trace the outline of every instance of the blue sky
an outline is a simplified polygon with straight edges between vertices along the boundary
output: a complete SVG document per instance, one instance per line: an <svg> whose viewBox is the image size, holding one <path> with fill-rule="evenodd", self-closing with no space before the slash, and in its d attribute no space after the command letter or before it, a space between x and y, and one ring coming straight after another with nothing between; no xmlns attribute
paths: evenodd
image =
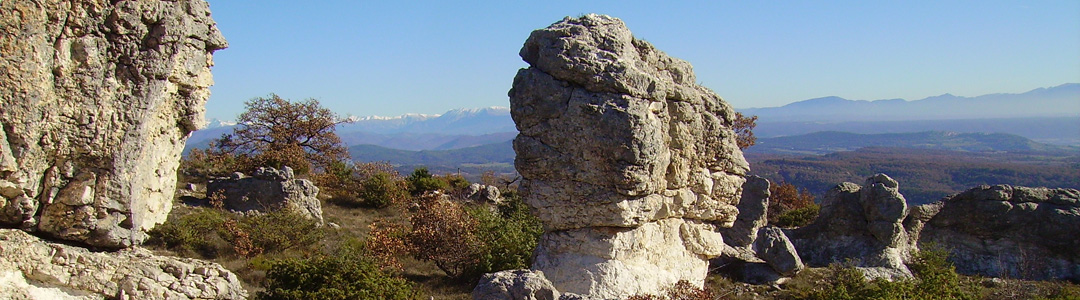
<svg viewBox="0 0 1080 300"><path fill-rule="evenodd" d="M738 108L779 106L796 101L826 96L865 100L900 98L912 100L948 93L967 97L991 93L1016 93L1080 80L1080 1L555 1L264 1L210 0L212 15L231 46L215 53L215 84L207 109L207 117L230 120L242 111L245 100L274 93L295 100L314 98L341 115L395 115L407 113L440 113L457 108L508 106L507 92L518 69L527 66L516 54L532 30L547 26L565 17L597 12L621 18L636 36L693 65L699 81Z"/></svg>

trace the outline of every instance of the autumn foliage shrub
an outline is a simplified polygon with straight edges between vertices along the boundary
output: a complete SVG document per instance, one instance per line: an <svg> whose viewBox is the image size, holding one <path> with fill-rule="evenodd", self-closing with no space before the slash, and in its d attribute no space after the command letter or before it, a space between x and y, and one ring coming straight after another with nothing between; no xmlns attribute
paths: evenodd
<svg viewBox="0 0 1080 300"><path fill-rule="evenodd" d="M820 206L814 202L814 196L808 191L804 189L800 190L793 185L785 182L781 182L770 185L770 199L767 218L769 223L780 227L797 227L806 225L813 221L817 216Z"/></svg>
<svg viewBox="0 0 1080 300"><path fill-rule="evenodd" d="M511 192L505 204L495 207L484 205L471 206L431 194L419 197L409 206L409 224L400 224L383 220L372 224L368 242L372 254L383 261L388 268L400 266L397 255L408 255L420 260L430 261L452 278L467 281L473 280L485 273L511 269L527 268L542 230L540 222L528 212L528 208Z"/></svg>

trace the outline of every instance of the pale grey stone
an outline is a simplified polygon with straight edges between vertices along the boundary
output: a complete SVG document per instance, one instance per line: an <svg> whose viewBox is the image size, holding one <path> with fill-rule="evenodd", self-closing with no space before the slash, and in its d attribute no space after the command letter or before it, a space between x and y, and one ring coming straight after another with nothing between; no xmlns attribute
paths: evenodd
<svg viewBox="0 0 1080 300"><path fill-rule="evenodd" d="M591 14L575 18L568 18L532 33L518 54L531 66L519 71L509 92L512 116L520 133L513 143L516 153L515 166L522 176L520 195L544 224L545 232L538 247L533 269L542 271L560 292L595 298L618 298L636 294L655 294L683 279L701 286L708 269L707 259L720 255L726 247L717 227L730 227L735 222L744 178L749 168L736 144L732 126L735 110L712 91L697 84L690 63L668 56L645 41L635 38L619 18Z"/></svg>
<svg viewBox="0 0 1080 300"><path fill-rule="evenodd" d="M8 0L0 1L0 45L0 131L0 181L15 184L23 193L0 202L0 222L66 240L106 248L122 248L141 243L149 229L164 221L171 209L180 154L189 133L201 126L211 80L212 53L227 46L211 17L205 0L156 1Z"/></svg>
<svg viewBox="0 0 1080 300"><path fill-rule="evenodd" d="M815 267L823 267L836 262L845 263L851 260L856 267L893 269L889 272L881 271L870 272L869 275L884 274L892 275L903 274L910 278L911 273L904 263L918 250L907 229L904 224L908 211L904 198L899 192L899 186L896 181L883 174L877 174L868 178L864 186L851 183L842 183L827 192L822 202L819 215L812 224L789 231L788 236L805 264Z"/></svg>
<svg viewBox="0 0 1080 300"><path fill-rule="evenodd" d="M760 228L754 246L758 257L763 260L778 273L790 278L803 269L804 265L794 246L780 228L773 226Z"/></svg>
<svg viewBox="0 0 1080 300"><path fill-rule="evenodd" d="M931 244L950 250L950 258L959 273L974 275L1042 280L1067 280L1080 281L1080 234L1080 191L1073 189L1032 188L1004 185L976 187L938 202L925 205L925 209L936 212L923 226L917 237L920 247Z"/></svg>
<svg viewBox="0 0 1080 300"><path fill-rule="evenodd" d="M323 221L321 202L318 198L319 188L309 180L303 179L295 179L291 168L285 167L281 170L270 168L261 168L252 176L235 176L228 178L211 180L207 186L207 194L210 198L223 196L223 203L225 208L234 211L244 213L258 213L271 211L279 209L290 209L316 221L321 225Z"/></svg>
<svg viewBox="0 0 1080 300"><path fill-rule="evenodd" d="M548 280L544 277L544 273L540 271L524 270L508 270L494 273L485 274L472 292L473 299L480 300L555 300L560 299L560 294Z"/></svg>
<svg viewBox="0 0 1080 300"><path fill-rule="evenodd" d="M235 275L218 264L194 259L158 256L146 249L135 247L113 252L92 252L84 248L45 241L19 230L0 229L0 298L9 299L245 299L248 295Z"/></svg>

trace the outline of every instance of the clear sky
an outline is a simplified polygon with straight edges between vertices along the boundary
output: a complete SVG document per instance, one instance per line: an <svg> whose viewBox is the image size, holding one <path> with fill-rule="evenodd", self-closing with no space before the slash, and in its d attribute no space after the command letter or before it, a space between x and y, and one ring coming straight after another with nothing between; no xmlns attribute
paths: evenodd
<svg viewBox="0 0 1080 300"><path fill-rule="evenodd" d="M948 93L967 97L991 93L1018 93L1080 80L1080 1L512 1L276 1L210 0L212 15L231 46L215 53L215 82L206 117L230 120L241 112L245 100L274 93L293 100L315 98L339 114L392 116L407 113L441 113L451 109L509 105L506 94L518 69L527 66L516 54L532 30L547 26L565 17L597 12L621 18L636 36L652 43L659 49L693 64L698 80L738 108L779 106L796 101L827 96L866 100L900 98L912 100Z"/></svg>

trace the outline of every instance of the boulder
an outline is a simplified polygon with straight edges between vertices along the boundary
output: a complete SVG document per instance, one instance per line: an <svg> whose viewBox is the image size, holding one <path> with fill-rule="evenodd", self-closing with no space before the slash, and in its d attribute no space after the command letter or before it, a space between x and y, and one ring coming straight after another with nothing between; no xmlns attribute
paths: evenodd
<svg viewBox="0 0 1080 300"><path fill-rule="evenodd" d="M748 164L736 144L733 130L734 110L710 90L697 84L690 63L668 56L645 41L635 38L620 19L591 13L577 18L566 18L546 28L533 31L518 54L531 66L518 72L510 91L511 113L520 134L514 139L515 166L522 176L520 190L524 201L530 205L545 227L532 269L542 271L559 291L584 297L617 298L637 294L655 294L683 279L701 286L708 270L707 260L720 254L726 246L717 228L733 226Z"/></svg>
<svg viewBox="0 0 1080 300"><path fill-rule="evenodd" d="M899 192L898 182L883 174L878 174L868 178L863 187L853 183L843 183L828 191L822 201L819 216L812 224L790 231L788 236L804 262L812 267L823 267L831 263L852 261L856 267L867 268L882 268L886 270L874 269L874 272L863 272L870 276L880 273L890 278L903 277L911 277L910 271L904 263L917 248L913 240L909 236L916 233L915 229L905 227L904 222L909 212L905 199Z"/></svg>
<svg viewBox="0 0 1080 300"><path fill-rule="evenodd" d="M497 187L490 185L484 185L477 183L473 183L467 187L464 194L466 199L479 203L493 204L497 205L502 203L504 200L501 195L500 191Z"/></svg>
<svg viewBox="0 0 1080 300"><path fill-rule="evenodd" d="M739 213L732 227L718 229L722 234L727 245L738 248L746 247L750 247L754 242L760 229L768 223L767 217L770 193L769 189L770 183L767 179L757 176L747 176L746 181L742 187L742 192L737 208Z"/></svg>
<svg viewBox="0 0 1080 300"><path fill-rule="evenodd" d="M539 271L523 270L508 270L494 273L485 274L472 292L473 299L484 300L555 300L560 299L560 294L549 281L545 278L543 273Z"/></svg>
<svg viewBox="0 0 1080 300"><path fill-rule="evenodd" d="M793 245L782 230L779 227L771 226L761 228L753 245L758 257L764 261L778 273L788 277L793 276L804 268L804 265Z"/></svg>
<svg viewBox="0 0 1080 300"><path fill-rule="evenodd" d="M279 209L290 209L317 221L319 225L323 223L321 203L317 197L320 189L307 179L295 179L291 168L285 167L280 170L266 167L259 169L250 177L238 172L229 178L211 180L207 186L207 197L213 201L215 197L221 197L224 208L241 213L253 213L266 212Z"/></svg>
<svg viewBox="0 0 1080 300"><path fill-rule="evenodd" d="M1035 280L1065 280L1080 281L1080 215L1080 191L1073 189L1058 189L1017 187L1006 185L976 187L936 203L919 206L919 210L937 212L923 224L917 239L921 248L932 244L950 251L949 259L955 266L958 273L994 277L1017 278Z"/></svg>
<svg viewBox="0 0 1080 300"><path fill-rule="evenodd" d="M143 242L149 229L166 220L172 205L180 156L189 133L203 125L204 105L210 93L212 53L227 46L210 15L208 4L202 0L150 1L50 0L0 0L0 6L0 88L0 184L4 191L0 199L0 223L60 239L105 248L124 248Z"/></svg>
<svg viewBox="0 0 1080 300"><path fill-rule="evenodd" d="M194 259L159 256L146 249L135 247L113 252L92 252L84 248L44 241L23 231L10 229L0 229L0 298L5 299L245 299L248 295L235 275L218 264Z"/></svg>

